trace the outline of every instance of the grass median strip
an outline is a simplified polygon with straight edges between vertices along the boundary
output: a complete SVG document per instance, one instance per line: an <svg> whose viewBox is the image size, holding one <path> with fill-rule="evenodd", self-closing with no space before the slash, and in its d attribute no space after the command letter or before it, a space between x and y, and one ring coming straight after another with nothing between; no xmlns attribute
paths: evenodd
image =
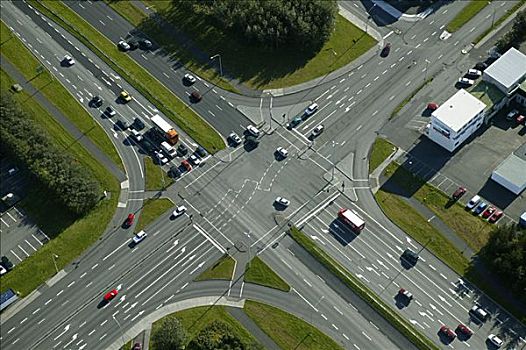
<svg viewBox="0 0 526 350"><path fill-rule="evenodd" d="M289 232L292 238L323 265L332 273L364 300L369 303L372 307L388 321L402 334L410 340L414 345L420 349L438 349L438 347L406 321L404 318L391 308L372 291L360 281L356 278L339 263L318 247L314 241L309 238L297 228L292 227Z"/></svg>
<svg viewBox="0 0 526 350"><path fill-rule="evenodd" d="M142 210L135 228L135 232L138 232L142 230L161 215L175 205L170 199L164 198L159 198L157 199L149 199L145 200L143 205Z"/></svg>
<svg viewBox="0 0 526 350"><path fill-rule="evenodd" d="M447 24L446 29L448 32L452 33L458 30L472 18L477 14L490 3L490 1L480 0L472 0Z"/></svg>
<svg viewBox="0 0 526 350"><path fill-rule="evenodd" d="M394 118L406 104L410 102L417 93L433 80L433 78L432 77L427 79L415 89L414 89L412 93L407 97L394 109L389 118L390 119Z"/></svg>
<svg viewBox="0 0 526 350"><path fill-rule="evenodd" d="M480 41L494 29L497 28L509 17L523 5L526 3L526 0L519 0L513 7L507 10L503 16L499 17L496 21L492 22L493 25L485 31L478 36L473 42L473 44L477 44Z"/></svg>
<svg viewBox="0 0 526 350"><path fill-rule="evenodd" d="M145 189L148 191L153 191L160 190L169 186L175 181L170 177L167 174L161 166L154 164L150 157L144 157L145 181Z"/></svg>
<svg viewBox="0 0 526 350"><path fill-rule="evenodd" d="M5 58L9 60L24 76L36 88L52 103L83 133L109 157L122 170L124 170L123 164L117 151L108 136L100 126L58 80L54 79L51 73L44 69L42 64L37 59L11 31L3 22L0 22L0 32L1 42L0 51Z"/></svg>
<svg viewBox="0 0 526 350"><path fill-rule="evenodd" d="M27 196L18 204L37 225L52 239L32 255L16 266L14 270L2 277L2 291L11 288L17 291L23 296L27 295L55 274L53 256L57 255L56 261L58 269L62 269L98 240L112 218L117 204L120 189L118 181L95 159L43 108L25 92L13 94L13 97L35 122L48 132L54 142L63 147L78 161L90 169L105 190L112 194L109 200L101 200L99 204L84 217L78 218L68 214L66 210L54 201L52 197L47 195L41 187L35 184L29 187ZM11 85L15 83L4 71L0 70L1 94L7 94Z"/></svg>
<svg viewBox="0 0 526 350"><path fill-rule="evenodd" d="M194 281L199 281L216 279L223 280L231 280L233 276L233 273L235 265L235 261L230 255L225 255L219 259L214 265L210 267L198 276Z"/></svg>
<svg viewBox="0 0 526 350"><path fill-rule="evenodd" d="M198 116L193 110L146 70L131 58L118 50L117 46L60 1L40 1L30 0L31 5L69 32L85 45L136 89L169 118L175 122L177 126L183 130L192 138L210 152L214 153L225 148L225 143L219 134L205 121Z"/></svg>
<svg viewBox="0 0 526 350"><path fill-rule="evenodd" d="M379 137L375 141L372 147L370 156L369 167L369 174L370 174L396 150L396 147L386 139Z"/></svg>
<svg viewBox="0 0 526 350"><path fill-rule="evenodd" d="M290 286L277 274L266 264L257 256L247 263L247 264L244 276L244 281L248 283L253 283L287 292L290 290Z"/></svg>

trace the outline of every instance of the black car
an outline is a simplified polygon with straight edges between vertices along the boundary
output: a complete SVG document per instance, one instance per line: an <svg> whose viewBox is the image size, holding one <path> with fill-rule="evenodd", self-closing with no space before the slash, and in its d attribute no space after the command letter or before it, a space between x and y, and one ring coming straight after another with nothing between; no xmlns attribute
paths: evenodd
<svg viewBox="0 0 526 350"><path fill-rule="evenodd" d="M170 177L176 178L174 177L179 177L181 176L181 172L177 166L172 166L169 171L168 174Z"/></svg>
<svg viewBox="0 0 526 350"><path fill-rule="evenodd" d="M128 129L129 126L127 122L122 120L117 120L115 124L117 127L124 131L124 130Z"/></svg>
<svg viewBox="0 0 526 350"><path fill-rule="evenodd" d="M205 149L203 147L199 146L198 146L195 151L195 152L198 156L202 158L206 157L207 153Z"/></svg>
<svg viewBox="0 0 526 350"><path fill-rule="evenodd" d="M259 142L257 138L251 135L250 135L245 138L245 144L249 146L254 148L258 146L259 144Z"/></svg>
<svg viewBox="0 0 526 350"><path fill-rule="evenodd" d="M91 101L92 106L97 107L98 107L102 106L103 102L103 99L99 96L94 96Z"/></svg>
<svg viewBox="0 0 526 350"><path fill-rule="evenodd" d="M179 156L183 156L187 154L188 153L188 149L187 148L184 144L180 144L177 148L177 153Z"/></svg>
<svg viewBox="0 0 526 350"><path fill-rule="evenodd" d="M384 47L381 52L381 57L386 57L388 56L390 52L391 44L389 43L387 43Z"/></svg>
<svg viewBox="0 0 526 350"><path fill-rule="evenodd" d="M488 64L484 62L479 62L475 65L475 69L482 71L484 71L488 66Z"/></svg>
<svg viewBox="0 0 526 350"><path fill-rule="evenodd" d="M419 258L419 255L411 250L410 249L406 249L401 256L403 260L412 265L415 265L417 262Z"/></svg>
<svg viewBox="0 0 526 350"><path fill-rule="evenodd" d="M12 270L13 266L14 266L12 262L6 256L2 256L0 260L2 266L8 271Z"/></svg>
<svg viewBox="0 0 526 350"><path fill-rule="evenodd" d="M145 124L144 123L141 119L137 117L137 118L134 119L133 125L136 130L141 130L145 128Z"/></svg>
<svg viewBox="0 0 526 350"><path fill-rule="evenodd" d="M136 41L132 41L128 43L130 47L130 50L137 50L135 49L139 48L139 43Z"/></svg>

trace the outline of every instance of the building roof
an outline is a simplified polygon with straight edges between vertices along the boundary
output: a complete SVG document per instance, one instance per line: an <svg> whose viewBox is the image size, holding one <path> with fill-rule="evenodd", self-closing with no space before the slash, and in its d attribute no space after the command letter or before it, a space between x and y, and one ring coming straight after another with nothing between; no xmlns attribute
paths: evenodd
<svg viewBox="0 0 526 350"><path fill-rule="evenodd" d="M496 81L503 85L506 89L510 89L514 85L520 82L520 81L526 74L526 56L522 53L514 48L511 48L486 69L483 74L491 77Z"/></svg>
<svg viewBox="0 0 526 350"><path fill-rule="evenodd" d="M524 171L526 168L526 142L516 150L502 162L498 165L494 172L514 185L519 188L524 188L526 185L526 171Z"/></svg>
<svg viewBox="0 0 526 350"><path fill-rule="evenodd" d="M468 122L475 116L485 109L486 105L464 89L460 89L456 94L452 96L437 109L438 110L433 111L432 116L442 123L448 126L453 131L457 132Z"/></svg>

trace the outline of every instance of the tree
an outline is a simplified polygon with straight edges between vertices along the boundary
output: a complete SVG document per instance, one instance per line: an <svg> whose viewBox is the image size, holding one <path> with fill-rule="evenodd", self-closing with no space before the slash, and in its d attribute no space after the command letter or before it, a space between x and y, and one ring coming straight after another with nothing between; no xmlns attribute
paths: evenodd
<svg viewBox="0 0 526 350"><path fill-rule="evenodd" d="M244 344L234 333L232 328L226 323L219 321L214 321L200 331L190 344L190 349L199 350L246 350L250 349L249 346Z"/></svg>
<svg viewBox="0 0 526 350"><path fill-rule="evenodd" d="M518 46L526 40L526 10L522 10L524 11L519 12L515 18L513 24L512 29L505 34L496 44L497 50L498 52L502 53L506 52L509 48L514 47L518 48Z"/></svg>
<svg viewBox="0 0 526 350"><path fill-rule="evenodd" d="M183 349L186 341L187 336L186 331L178 319L174 317L166 317L159 322L161 322L158 328L153 332L152 336L152 340L155 346L155 348L163 350L176 350Z"/></svg>

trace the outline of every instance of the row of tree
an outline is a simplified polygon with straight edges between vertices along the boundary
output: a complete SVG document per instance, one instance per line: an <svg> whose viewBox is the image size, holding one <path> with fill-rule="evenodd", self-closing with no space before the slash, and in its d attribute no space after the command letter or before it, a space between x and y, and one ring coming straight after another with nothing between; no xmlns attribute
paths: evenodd
<svg viewBox="0 0 526 350"><path fill-rule="evenodd" d="M318 47L326 41L335 27L335 21L338 10L336 0L247 0L243 1L233 0L190 0L177 3L187 7L191 10L202 15L210 16L223 28L242 35L247 41L270 47L278 47L286 45L292 45L300 49Z"/></svg>
<svg viewBox="0 0 526 350"><path fill-rule="evenodd" d="M526 41L526 10L518 12L518 13L514 20L513 24L512 29L505 34L496 44L497 50L498 52L503 53L512 47L519 48L520 44Z"/></svg>
<svg viewBox="0 0 526 350"><path fill-rule="evenodd" d="M21 110L13 99L9 96L4 94L0 99L0 149L20 166L28 171L36 181L48 189L50 194L55 196L68 210L77 215L83 215L96 205L100 198L102 193L100 185L89 170L81 164L68 153L61 149L51 141L50 136Z"/></svg>

